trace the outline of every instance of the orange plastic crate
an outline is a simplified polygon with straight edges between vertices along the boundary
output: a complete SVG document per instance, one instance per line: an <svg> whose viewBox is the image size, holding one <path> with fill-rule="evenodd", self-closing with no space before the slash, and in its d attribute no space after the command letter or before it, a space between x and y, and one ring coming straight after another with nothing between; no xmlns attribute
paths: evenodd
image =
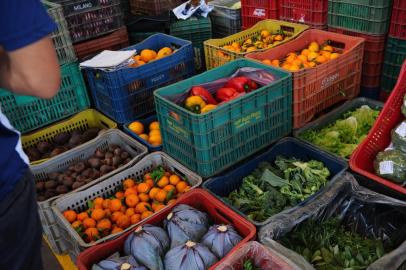
<svg viewBox="0 0 406 270"><path fill-rule="evenodd" d="M338 102L351 99L355 97L359 94L361 77L362 63L362 59L364 48L364 38L354 37L328 32L316 29L311 29L304 32L294 40L264 52L251 53L244 57L261 61L265 59L284 59L289 52L300 51L306 47L312 42L315 41L321 44L329 41L331 46L344 52L337 58L312 68L307 68L292 72L293 82L293 129L302 128L306 123L310 122L315 116Z"/></svg>

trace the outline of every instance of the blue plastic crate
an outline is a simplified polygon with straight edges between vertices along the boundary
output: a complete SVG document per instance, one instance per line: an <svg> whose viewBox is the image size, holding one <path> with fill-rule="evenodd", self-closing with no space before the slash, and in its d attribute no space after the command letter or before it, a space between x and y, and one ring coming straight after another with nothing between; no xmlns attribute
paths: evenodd
<svg viewBox="0 0 406 270"><path fill-rule="evenodd" d="M140 52L144 49L152 49L156 51L164 47L175 46L179 48L171 55L141 66L136 68L124 68L110 72L94 69L87 68L84 70L89 83L90 91L92 95L96 108L110 117L120 124L124 124L148 114L154 111L154 106L153 91L158 88L187 78L194 75L193 50L191 42L163 34L155 34L142 42L122 50L136 50Z"/></svg>
<svg viewBox="0 0 406 270"><path fill-rule="evenodd" d="M304 161L315 160L321 161L329 170L331 174L330 181L334 181L338 175L344 172L349 166L343 161L330 154L323 152L312 146L304 143L292 137L288 137L281 140L268 150L243 164L233 170L229 171L223 175L217 176L209 179L203 183L203 188L210 192L243 216L248 219L246 215L230 204L222 198L227 196L234 190L240 187L244 177L249 175L252 171L256 169L260 162L266 161L272 163L273 163L277 156L280 155L288 158L293 157ZM268 223L268 219L263 222L250 221L257 226L262 226ZM313 195L311 197L323 190L321 189Z"/></svg>
<svg viewBox="0 0 406 270"><path fill-rule="evenodd" d="M141 122L144 126L144 127L148 127L151 122L156 121L157 121L157 116L155 115L151 115L146 118L142 119L136 119L122 126L125 132L126 133L135 139L140 142L147 147L149 152L160 151L162 150L162 146L154 146L152 145L147 141L138 136L138 135L129 129L128 127L132 122L137 121Z"/></svg>
<svg viewBox="0 0 406 270"><path fill-rule="evenodd" d="M160 124L164 151L203 177L209 177L224 170L232 165L272 143L291 132L292 122L292 82L290 73L261 63L246 59L238 59L194 77L161 89L154 91L158 119ZM165 97L186 93L192 86L228 77L243 67L250 67L264 69L280 78L250 93L226 103L205 114L195 114L172 102Z"/></svg>

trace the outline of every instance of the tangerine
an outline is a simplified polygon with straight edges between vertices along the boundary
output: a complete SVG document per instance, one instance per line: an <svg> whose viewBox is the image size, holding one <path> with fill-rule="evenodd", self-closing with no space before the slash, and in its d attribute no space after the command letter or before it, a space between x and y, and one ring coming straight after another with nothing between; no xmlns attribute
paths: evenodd
<svg viewBox="0 0 406 270"><path fill-rule="evenodd" d="M137 121L135 121L131 123L128 127L130 130L138 135L142 134L144 131L144 127L142 123Z"/></svg>
<svg viewBox="0 0 406 270"><path fill-rule="evenodd" d="M145 219L153 214L153 212L151 211L145 211L141 214L141 218L142 220Z"/></svg>
<svg viewBox="0 0 406 270"><path fill-rule="evenodd" d="M93 227L89 228L87 228L84 233L87 241L90 242L91 242L98 239L99 237L99 233L98 229L97 229Z"/></svg>
<svg viewBox="0 0 406 270"><path fill-rule="evenodd" d="M126 197L125 202L128 207L135 207L139 202L139 197L135 194L131 194Z"/></svg>
<svg viewBox="0 0 406 270"><path fill-rule="evenodd" d="M139 202L135 208L136 213L140 213L141 214L146 211L151 210L152 210L152 209L149 203L145 202L140 202L140 204Z"/></svg>
<svg viewBox="0 0 406 270"><path fill-rule="evenodd" d="M131 224L135 224L141 221L141 215L139 214L135 214L131 216L130 220Z"/></svg>
<svg viewBox="0 0 406 270"><path fill-rule="evenodd" d="M124 215L120 217L119 218L116 223L118 227L123 228L121 229L125 229L128 228L131 224L130 217L129 217L125 215Z"/></svg>
<svg viewBox="0 0 406 270"><path fill-rule="evenodd" d="M92 228L96 227L96 221L94 219L90 218L86 218L83 222L83 226L86 230L88 228Z"/></svg>
<svg viewBox="0 0 406 270"><path fill-rule="evenodd" d="M115 199L111 200L111 201L109 209L112 211L110 212L113 212L120 211L122 206L121 200L119 199Z"/></svg>
<svg viewBox="0 0 406 270"><path fill-rule="evenodd" d="M150 190L149 195L150 199L155 199L156 194L160 191L160 189L156 187L154 187Z"/></svg>
<svg viewBox="0 0 406 270"><path fill-rule="evenodd" d="M170 184L175 186L175 185L181 181L180 177L178 175L174 174L172 174L169 178L169 180Z"/></svg>
<svg viewBox="0 0 406 270"><path fill-rule="evenodd" d="M138 196L140 200L140 201L144 202L148 202L150 199L149 195L145 193L142 193L138 195Z"/></svg>
<svg viewBox="0 0 406 270"><path fill-rule="evenodd" d="M135 181L133 179L129 178L123 181L123 186L124 190L129 189L127 188L131 188L135 186Z"/></svg>
<svg viewBox="0 0 406 270"><path fill-rule="evenodd" d="M105 216L105 214L104 210L100 209L96 209L94 210L93 210L91 214L91 218L95 220L96 221L102 220Z"/></svg>
<svg viewBox="0 0 406 270"><path fill-rule="evenodd" d="M137 187L137 191L140 193L145 193L149 192L150 188L148 184L144 183L140 183Z"/></svg>
<svg viewBox="0 0 406 270"><path fill-rule="evenodd" d="M141 51L140 55L140 59L146 63L147 63L153 60L157 57L157 53L153 50L147 49L145 49Z"/></svg>
<svg viewBox="0 0 406 270"><path fill-rule="evenodd" d="M155 199L156 200L159 202L164 202L167 198L168 192L164 190L161 190L156 194Z"/></svg>
<svg viewBox="0 0 406 270"><path fill-rule="evenodd" d="M75 211L71 210L67 210L63 212L64 217L71 223L75 221L77 219L77 215Z"/></svg>
<svg viewBox="0 0 406 270"><path fill-rule="evenodd" d="M179 182L176 186L176 188L178 193L182 193L185 192L188 186L188 184L184 181Z"/></svg>
<svg viewBox="0 0 406 270"><path fill-rule="evenodd" d="M82 223L85 219L89 218L89 216L87 212L82 212L77 215L77 220L82 221Z"/></svg>
<svg viewBox="0 0 406 270"><path fill-rule="evenodd" d="M154 121L150 123L149 128L150 131L155 130L160 130L160 126L158 121Z"/></svg>

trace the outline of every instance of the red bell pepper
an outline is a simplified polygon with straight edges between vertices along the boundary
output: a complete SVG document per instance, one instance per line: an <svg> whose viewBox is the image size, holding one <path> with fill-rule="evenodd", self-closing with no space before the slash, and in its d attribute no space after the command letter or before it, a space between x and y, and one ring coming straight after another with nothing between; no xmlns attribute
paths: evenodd
<svg viewBox="0 0 406 270"><path fill-rule="evenodd" d="M212 104L216 105L217 103L217 102L209 91L203 87L197 86L193 87L192 87L190 95L193 96L199 96L208 104Z"/></svg>
<svg viewBox="0 0 406 270"><path fill-rule="evenodd" d="M249 92L253 90L257 89L257 85L255 82L248 78L243 76L239 76L241 77L236 77L232 78L226 83L224 87L227 88L233 88L237 90L239 92Z"/></svg>
<svg viewBox="0 0 406 270"><path fill-rule="evenodd" d="M237 97L239 93L236 89L232 88L228 88L224 87L219 89L218 89L216 93L216 99L220 102L228 101Z"/></svg>

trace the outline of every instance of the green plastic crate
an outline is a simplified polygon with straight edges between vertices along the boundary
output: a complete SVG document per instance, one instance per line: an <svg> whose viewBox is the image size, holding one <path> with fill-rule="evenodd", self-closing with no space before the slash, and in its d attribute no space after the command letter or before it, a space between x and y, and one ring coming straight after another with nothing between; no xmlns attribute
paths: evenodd
<svg viewBox="0 0 406 270"><path fill-rule="evenodd" d="M1 111L6 115L13 126L18 130L23 133L39 128L77 113L89 107L89 100L82 75L80 71L77 63L69 63L61 66L61 87L57 95L53 98L49 100L26 96L19 96L0 88L0 97Z"/></svg>
<svg viewBox="0 0 406 270"><path fill-rule="evenodd" d="M246 59L239 59L224 65L188 79L154 91L157 115L160 125L164 151L203 177L208 177L218 173L270 144L291 132L292 124L292 82L290 73L264 64ZM264 69L279 77L276 81L259 89L232 101L228 102L205 114L195 114L170 101L165 97L186 93L193 86L223 78L228 77L241 67L251 67Z"/></svg>
<svg viewBox="0 0 406 270"><path fill-rule="evenodd" d="M391 0L328 0L328 24L330 27L343 28L356 31L361 33L378 35L387 33L390 21L391 9Z"/></svg>
<svg viewBox="0 0 406 270"><path fill-rule="evenodd" d="M400 70L403 63L406 58L406 40L404 40L388 37L386 46L385 51L384 62L382 70L382 76L381 85L382 91L387 92L391 92L395 85L397 81Z"/></svg>
<svg viewBox="0 0 406 270"><path fill-rule="evenodd" d="M205 65L204 52L203 42L207 40L212 38L212 27L211 22L209 17L205 18L201 17L192 17L187 20L176 20L171 18L172 21L170 25L170 35L187 40L191 41L194 48L195 65L196 71L201 71L205 69Z"/></svg>

